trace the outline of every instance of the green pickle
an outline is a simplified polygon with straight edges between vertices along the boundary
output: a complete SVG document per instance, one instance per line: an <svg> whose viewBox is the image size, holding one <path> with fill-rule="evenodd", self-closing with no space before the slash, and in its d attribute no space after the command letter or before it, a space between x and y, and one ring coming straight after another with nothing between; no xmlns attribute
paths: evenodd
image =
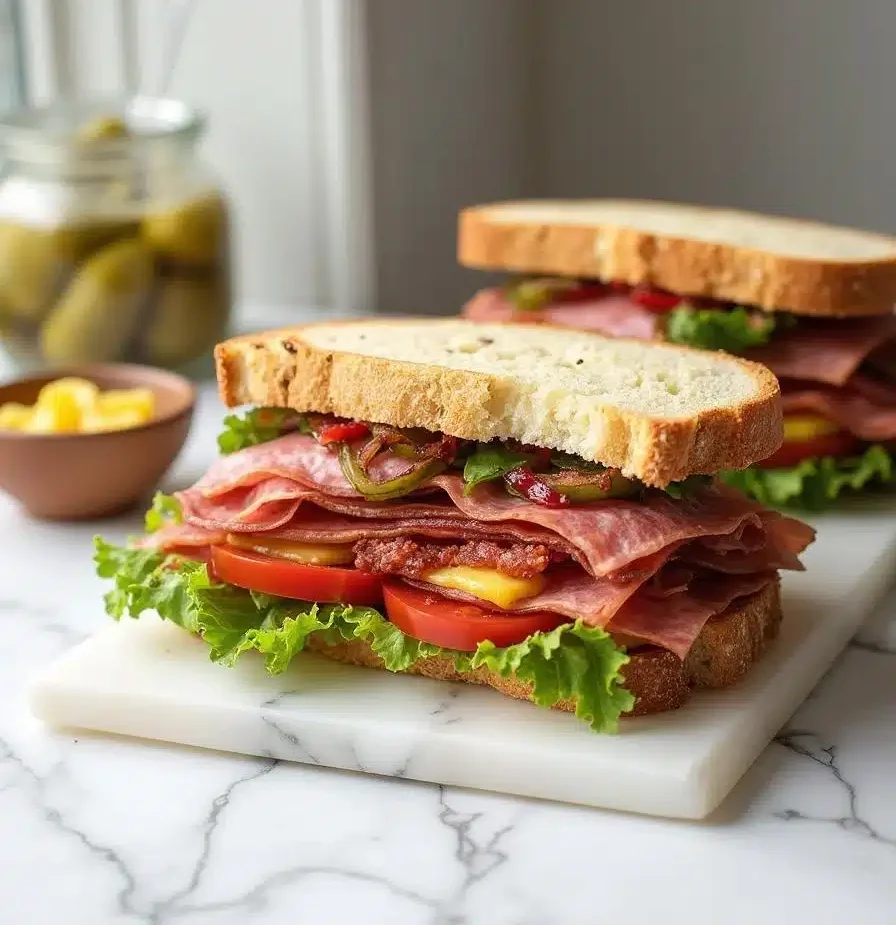
<svg viewBox="0 0 896 925"><path fill-rule="evenodd" d="M207 265L220 262L226 258L227 224L227 206L222 196L210 194L146 216L143 222L143 236L159 255L175 263Z"/></svg>
<svg viewBox="0 0 896 925"><path fill-rule="evenodd" d="M82 362L129 361L179 367L199 358L226 335L231 307L229 202L194 150L202 127L201 115L189 106L145 98L116 104L79 102L59 108L29 107L0 118L0 141L8 150L0 185L0 352L27 368L51 367ZM21 135L30 145L12 145Z"/></svg>
<svg viewBox="0 0 896 925"><path fill-rule="evenodd" d="M186 278L170 277L160 283L142 341L141 352L149 363L165 366L178 366L200 356L225 335L229 312L229 299L223 271L200 278Z"/></svg>
<svg viewBox="0 0 896 925"><path fill-rule="evenodd" d="M154 269L152 251L140 240L135 238L118 241L103 248L83 263L43 323L40 334L41 351L47 360L57 363L107 361L121 359L134 335L142 309L150 293L153 282Z"/></svg>
<svg viewBox="0 0 896 925"><path fill-rule="evenodd" d="M116 238L134 233L135 223L102 221L68 227L40 228L7 222L0 225L0 290L12 318L28 323L38 323L47 312L78 262Z"/></svg>

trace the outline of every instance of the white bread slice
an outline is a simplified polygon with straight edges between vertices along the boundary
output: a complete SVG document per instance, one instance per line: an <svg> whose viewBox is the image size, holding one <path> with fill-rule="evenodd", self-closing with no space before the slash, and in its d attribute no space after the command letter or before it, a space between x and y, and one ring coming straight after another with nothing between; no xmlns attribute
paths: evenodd
<svg viewBox="0 0 896 925"><path fill-rule="evenodd" d="M829 316L880 314L891 312L896 301L896 238L839 227L739 211L658 202L615 200L538 200L487 204L463 210L459 220L458 259L465 266L530 274L600 279L631 284L648 283L682 295L709 297L770 310L786 310L799 314Z"/></svg>
<svg viewBox="0 0 896 925"><path fill-rule="evenodd" d="M417 426L471 440L512 439L565 451L621 469L651 485L662 486L693 474L743 468L770 455L782 442L779 386L767 368L724 354L544 327L480 324L463 320L400 319L324 323L234 338L218 345L215 352L220 395L227 406L251 404L321 412L398 426Z"/></svg>
<svg viewBox="0 0 896 925"><path fill-rule="evenodd" d="M624 685L635 697L635 705L630 715L642 715L676 709L685 703L694 689L730 687L742 679L777 635L782 617L778 579L751 596L734 601L729 609L706 624L684 662L671 652L654 646L639 648L630 653L630 661L622 670L625 680ZM489 686L507 696L522 700L531 699L531 683L513 676L505 678L483 667L466 674L457 673L452 658L437 655L415 663L408 672L440 680L465 682ZM329 645L314 634L308 640L308 649L334 660L370 668L383 668L382 661L366 642L355 641ZM575 702L567 700L556 703L554 709L574 712Z"/></svg>

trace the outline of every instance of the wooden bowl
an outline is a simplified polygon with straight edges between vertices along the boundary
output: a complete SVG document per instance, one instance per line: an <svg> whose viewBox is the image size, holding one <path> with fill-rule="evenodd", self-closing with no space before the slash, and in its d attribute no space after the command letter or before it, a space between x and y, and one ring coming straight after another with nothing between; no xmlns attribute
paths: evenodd
<svg viewBox="0 0 896 925"><path fill-rule="evenodd" d="M94 382L101 390L143 387L155 393L156 415L149 423L131 429L98 433L35 434L0 430L0 488L16 498L32 516L55 520L88 519L121 513L147 497L180 451L189 431L195 400L195 390L190 381L177 374L149 367L121 364L97 364L58 370L0 385L0 402L34 403L42 386L64 376L75 376Z"/></svg>

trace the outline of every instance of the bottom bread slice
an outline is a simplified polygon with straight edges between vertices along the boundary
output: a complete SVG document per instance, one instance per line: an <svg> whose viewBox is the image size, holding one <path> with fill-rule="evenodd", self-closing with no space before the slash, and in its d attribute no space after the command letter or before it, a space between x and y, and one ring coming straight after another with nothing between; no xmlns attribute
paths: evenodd
<svg viewBox="0 0 896 925"><path fill-rule="evenodd" d="M636 649L630 653L630 661L622 670L625 677L625 686L636 698L631 715L654 713L678 708L686 702L692 689L729 687L742 678L777 634L782 619L779 582L776 578L758 592L737 600L723 613L711 619L704 627L684 661L669 651L653 646ZM438 656L421 660L408 669L407 673L448 681L459 681L489 686L510 698L531 700L531 684L512 676L505 678L483 667L467 673L458 673L450 656ZM383 668L382 661L365 641L352 641L330 646L313 634L306 643L307 649L341 662L371 668ZM573 712L576 705L572 700L557 702L553 708Z"/></svg>

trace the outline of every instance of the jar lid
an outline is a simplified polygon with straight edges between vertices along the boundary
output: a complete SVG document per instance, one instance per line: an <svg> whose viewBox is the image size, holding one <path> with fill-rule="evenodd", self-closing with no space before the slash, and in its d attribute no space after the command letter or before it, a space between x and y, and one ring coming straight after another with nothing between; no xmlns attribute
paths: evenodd
<svg viewBox="0 0 896 925"><path fill-rule="evenodd" d="M93 163L107 170L113 161L130 160L150 149L165 146L190 144L203 132L204 118L198 110L183 101L170 98L135 97L124 100L55 103L47 106L19 108L0 118L0 143L10 159L27 163L60 166L76 164L83 167Z"/></svg>

